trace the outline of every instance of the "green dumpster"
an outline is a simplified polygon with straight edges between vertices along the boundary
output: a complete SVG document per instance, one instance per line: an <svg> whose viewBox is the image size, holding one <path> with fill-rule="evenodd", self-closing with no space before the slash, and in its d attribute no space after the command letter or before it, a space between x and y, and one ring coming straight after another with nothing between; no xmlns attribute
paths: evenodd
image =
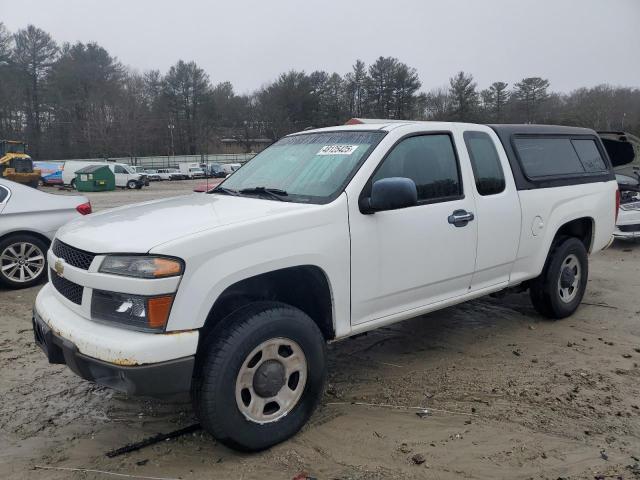
<svg viewBox="0 0 640 480"><path fill-rule="evenodd" d="M115 175L108 165L90 165L76 171L75 185L78 191L88 192L107 191L115 190Z"/></svg>

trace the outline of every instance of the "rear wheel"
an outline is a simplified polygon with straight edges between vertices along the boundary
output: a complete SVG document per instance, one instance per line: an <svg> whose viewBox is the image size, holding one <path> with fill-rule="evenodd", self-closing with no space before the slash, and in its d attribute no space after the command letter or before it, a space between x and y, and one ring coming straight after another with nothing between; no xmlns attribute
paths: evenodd
<svg viewBox="0 0 640 480"><path fill-rule="evenodd" d="M572 315L576 310L581 302L585 292L588 278L588 255L583 242L576 238L571 237L557 240L552 247L546 262L544 270L539 277L532 281L530 288L530 296L533 305L539 313L549 318L559 319Z"/></svg>
<svg viewBox="0 0 640 480"><path fill-rule="evenodd" d="M223 321L224 327L214 330L202 345L192 389L192 396L196 412L204 428L221 442L233 448L248 451L262 450L285 440L295 434L307 421L321 398L325 380L325 341L316 323L299 309L277 302L255 302L233 313Z"/></svg>
<svg viewBox="0 0 640 480"><path fill-rule="evenodd" d="M28 234L18 234L7 237L0 241L0 284L14 289L30 287L40 282L46 278L46 252L48 248L46 243L39 238Z"/></svg>

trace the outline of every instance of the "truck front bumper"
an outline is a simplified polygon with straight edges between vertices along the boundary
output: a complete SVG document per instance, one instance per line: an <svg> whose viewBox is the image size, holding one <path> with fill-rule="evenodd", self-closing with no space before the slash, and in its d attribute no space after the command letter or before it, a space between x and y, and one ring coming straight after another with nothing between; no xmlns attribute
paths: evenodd
<svg viewBox="0 0 640 480"><path fill-rule="evenodd" d="M131 395L160 396L185 392L189 392L195 359L193 356L154 364L134 366L122 366L102 361L80 353L76 345L56 334L39 316L35 310L32 319L35 343L43 350L50 364L65 364L76 374L85 379Z"/></svg>
<svg viewBox="0 0 640 480"><path fill-rule="evenodd" d="M161 396L190 391L198 339L198 330L160 334L136 332L95 322L81 316L66 304L66 299L60 298L49 282L39 292L33 312L32 321L35 341L44 352L50 363L65 364L80 377L131 395Z"/></svg>

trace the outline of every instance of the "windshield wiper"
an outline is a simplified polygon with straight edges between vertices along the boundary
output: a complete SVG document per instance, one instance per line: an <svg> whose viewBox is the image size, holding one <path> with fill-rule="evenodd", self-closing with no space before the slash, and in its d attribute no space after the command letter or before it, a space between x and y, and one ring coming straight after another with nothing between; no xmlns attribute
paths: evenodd
<svg viewBox="0 0 640 480"><path fill-rule="evenodd" d="M246 188L239 190L239 194L265 194L270 197L277 200L282 201L287 201L283 197L289 194L284 190L276 188L272 188L261 186Z"/></svg>
<svg viewBox="0 0 640 480"><path fill-rule="evenodd" d="M209 191L209 193L220 193L234 196L238 196L239 195L238 191L224 187L220 186L218 186Z"/></svg>

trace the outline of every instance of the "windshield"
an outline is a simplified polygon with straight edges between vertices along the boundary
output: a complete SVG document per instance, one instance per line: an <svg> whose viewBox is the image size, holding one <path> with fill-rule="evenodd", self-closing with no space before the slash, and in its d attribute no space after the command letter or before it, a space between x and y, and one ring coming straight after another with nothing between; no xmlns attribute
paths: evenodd
<svg viewBox="0 0 640 480"><path fill-rule="evenodd" d="M303 134L285 137L256 156L221 184L227 190L241 191L261 187L285 192L287 201L317 203L326 203L340 194L353 174L383 137L385 132L352 131Z"/></svg>

